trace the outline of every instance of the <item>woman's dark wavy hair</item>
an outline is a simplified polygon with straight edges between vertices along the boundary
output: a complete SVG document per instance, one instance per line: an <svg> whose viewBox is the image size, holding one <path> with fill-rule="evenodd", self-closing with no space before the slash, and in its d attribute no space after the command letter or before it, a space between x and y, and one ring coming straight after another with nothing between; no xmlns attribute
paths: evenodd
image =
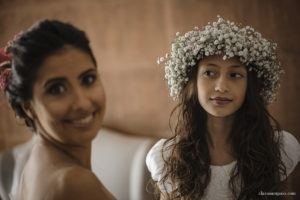
<svg viewBox="0 0 300 200"><path fill-rule="evenodd" d="M94 64L96 65L96 61L89 45L89 41L84 32L74 27L73 25L55 20L41 20L36 23L26 31L20 34L17 40L13 41L13 46L7 50L12 54L12 77L5 91L11 106L15 112L16 117L25 119L26 125L34 131L36 130L35 124L31 118L27 116L21 106L21 103L26 102L32 98L32 90L36 77L36 72L42 64L45 59L61 49L66 45L70 45L80 49L89 54Z"/></svg>
<svg viewBox="0 0 300 200"><path fill-rule="evenodd" d="M231 173L231 177L229 182L229 186L235 199L241 200L258 199L282 199L284 196L259 196L259 191L268 192L278 192L283 190L283 184L280 179L281 176L286 178L286 169L281 159L280 150L280 135L275 133L281 131L279 124L268 112L259 93L261 89L263 80L259 79L254 71L249 71L248 75L246 96L243 104L236 114L230 135L237 164ZM174 132L176 134L164 143L162 154L165 161L164 170L164 176L159 184L163 184L166 188L167 180L171 180L173 190L170 194L166 194L168 199L201 199L210 181L211 175L210 166L211 162L207 140L207 116L206 112L201 106L198 101L197 88L196 84L198 67L189 72L189 81L183 90L180 97L179 103L172 112L171 117L176 113L178 117ZM164 151L172 152L165 157Z"/></svg>

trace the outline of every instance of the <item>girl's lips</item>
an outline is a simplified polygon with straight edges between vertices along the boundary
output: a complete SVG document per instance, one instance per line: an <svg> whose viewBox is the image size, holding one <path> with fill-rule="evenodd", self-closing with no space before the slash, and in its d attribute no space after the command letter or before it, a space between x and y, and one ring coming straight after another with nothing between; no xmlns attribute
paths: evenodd
<svg viewBox="0 0 300 200"><path fill-rule="evenodd" d="M225 101L231 101L231 99L224 97L214 97L216 98L212 98L212 100L216 100Z"/></svg>
<svg viewBox="0 0 300 200"><path fill-rule="evenodd" d="M216 97L211 99L215 104L220 105L225 105L231 102L232 100L228 98L222 97Z"/></svg>

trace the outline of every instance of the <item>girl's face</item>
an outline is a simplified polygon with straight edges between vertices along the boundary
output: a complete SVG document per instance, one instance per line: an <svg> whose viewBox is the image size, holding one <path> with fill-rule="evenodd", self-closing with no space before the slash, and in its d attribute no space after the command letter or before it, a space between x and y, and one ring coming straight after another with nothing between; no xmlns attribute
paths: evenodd
<svg viewBox="0 0 300 200"><path fill-rule="evenodd" d="M38 70L36 76L36 80L33 86L33 97L30 103L31 111L39 132L61 143L74 144L80 144L86 142L90 142L96 135L102 124L105 107L105 94L97 69L92 61L90 55L77 48L69 46L64 46L61 50L50 56L46 59Z"/></svg>
<svg viewBox="0 0 300 200"><path fill-rule="evenodd" d="M197 79L197 83L198 99L200 104L204 109L209 114L216 117L226 117L234 114L242 105L244 101L247 87L247 73L246 66L242 64L237 58L233 58L225 60L222 59L222 56L217 55L207 57L200 61L198 70Z"/></svg>

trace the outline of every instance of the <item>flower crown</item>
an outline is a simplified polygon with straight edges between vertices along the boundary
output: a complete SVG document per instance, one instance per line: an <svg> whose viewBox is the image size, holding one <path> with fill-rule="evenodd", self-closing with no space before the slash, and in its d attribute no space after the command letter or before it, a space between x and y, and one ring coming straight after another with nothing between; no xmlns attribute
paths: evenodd
<svg viewBox="0 0 300 200"><path fill-rule="evenodd" d="M211 24L206 25L203 30L199 30L197 27L181 36L178 31L176 34L176 38L172 43L171 53L158 59L158 64L163 63L165 64L165 77L167 80L171 95L175 101L180 94L182 89L187 83L189 79L187 75L193 66L195 66L197 62L207 56L218 55L224 55L223 60L231 58L235 56L239 58L240 62L246 65L249 71L254 70L257 74L257 76L263 80L263 86L259 94L263 97L265 103L268 104L274 101L276 97L276 92L280 84L278 76L284 72L279 61L278 60L276 52L277 44L273 43L262 37L260 33L256 32L252 27L248 26L241 28L239 24L225 20L218 15L218 21Z"/></svg>

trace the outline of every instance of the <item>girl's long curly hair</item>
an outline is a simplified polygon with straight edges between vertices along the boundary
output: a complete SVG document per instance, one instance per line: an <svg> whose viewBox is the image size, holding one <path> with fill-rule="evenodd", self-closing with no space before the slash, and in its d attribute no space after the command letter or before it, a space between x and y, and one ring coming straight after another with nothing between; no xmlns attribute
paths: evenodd
<svg viewBox="0 0 300 200"><path fill-rule="evenodd" d="M279 123L270 115L263 102L263 100L259 92L262 86L262 79L257 78L256 72L248 72L247 88L245 100L240 109L236 112L232 130L229 137L231 141L237 163L231 173L229 185L234 198L238 200L259 199L282 199L284 196L259 196L259 191L268 192L279 192L283 190L283 184L280 177L286 177L286 169L281 159L280 150L281 143L279 134L281 130ZM179 103L172 112L171 117L176 113L177 119L177 123L174 130L175 135L166 141L161 152L165 162L164 169L164 175L159 184L165 187L168 181L171 181L173 189L171 193L166 194L168 199L201 199L210 181L211 175L210 166L211 162L207 139L207 116L206 112L199 104L196 85L198 68L194 67L189 73L189 81L183 90L180 97ZM165 156L164 151L169 151L168 156Z"/></svg>

